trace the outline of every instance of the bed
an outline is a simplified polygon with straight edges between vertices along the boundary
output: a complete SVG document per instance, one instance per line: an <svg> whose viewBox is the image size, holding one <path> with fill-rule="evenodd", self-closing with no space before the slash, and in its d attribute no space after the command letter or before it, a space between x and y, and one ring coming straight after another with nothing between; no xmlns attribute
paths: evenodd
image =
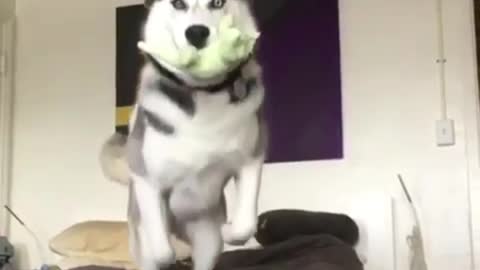
<svg viewBox="0 0 480 270"><path fill-rule="evenodd" d="M233 250L224 252L219 259L215 270L267 270L271 269L280 270L300 269L305 270L364 270L363 265L354 248L359 239L359 229L355 222L349 217L342 214L311 212L296 210L278 210L266 212L260 216L258 232L255 237L261 247ZM174 263L168 270L192 270L192 261L187 258ZM125 269L91 265L67 269L70 270L123 270Z"/></svg>
<svg viewBox="0 0 480 270"><path fill-rule="evenodd" d="M349 245L338 239L329 235L320 235L316 236L303 236L262 249L239 250L226 252L219 259L216 270L267 270L271 269L280 270L300 269L305 270L362 270L363 267L354 250ZM168 270L190 270L192 265L190 261L179 261ZM124 270L112 268L96 266L87 266L73 269L71 270Z"/></svg>

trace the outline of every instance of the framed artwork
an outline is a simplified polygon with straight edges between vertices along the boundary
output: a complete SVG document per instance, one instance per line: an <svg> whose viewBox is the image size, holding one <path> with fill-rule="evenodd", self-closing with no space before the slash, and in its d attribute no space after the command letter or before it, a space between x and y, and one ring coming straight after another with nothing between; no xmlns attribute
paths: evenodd
<svg viewBox="0 0 480 270"><path fill-rule="evenodd" d="M267 162L271 163L337 159L343 158L343 143L340 50L338 0L263 0L277 3L275 12L269 11L268 6L265 2L255 12L259 18L262 35L260 39L258 59L263 68L266 91L265 115L270 129L270 144ZM116 130L125 133L131 106L134 101L139 70L144 62L135 45L140 37L140 30L146 14L143 5L118 7L116 12L117 38L116 88L117 94L117 115ZM261 16L268 11L268 20Z"/></svg>

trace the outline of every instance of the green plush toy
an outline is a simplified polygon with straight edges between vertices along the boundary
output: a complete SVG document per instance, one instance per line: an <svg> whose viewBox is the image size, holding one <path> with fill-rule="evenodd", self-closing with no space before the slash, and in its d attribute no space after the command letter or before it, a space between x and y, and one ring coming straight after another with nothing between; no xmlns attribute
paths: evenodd
<svg viewBox="0 0 480 270"><path fill-rule="evenodd" d="M138 43L139 48L153 57L160 62L165 62L177 68L188 72L195 77L202 79L212 78L225 72L234 65L239 63L244 60L252 53L255 43L259 36L259 32L251 34L243 33L233 25L233 17L227 14L222 20L219 26L217 39L204 49L197 50L192 47L185 48L180 50L173 45L172 42L155 42L159 44L150 44L142 41Z"/></svg>

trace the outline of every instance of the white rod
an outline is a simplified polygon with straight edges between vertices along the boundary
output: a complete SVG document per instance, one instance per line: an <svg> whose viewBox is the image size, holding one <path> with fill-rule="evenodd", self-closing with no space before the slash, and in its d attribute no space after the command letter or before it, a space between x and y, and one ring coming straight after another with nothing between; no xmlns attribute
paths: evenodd
<svg viewBox="0 0 480 270"><path fill-rule="evenodd" d="M437 34L438 40L438 57L437 62L439 66L439 76L441 107L441 120L447 120L448 118L447 98L446 93L446 83L445 68L447 60L446 61L445 50L444 28L443 11L443 4L442 0L436 0L437 12L437 24L438 36Z"/></svg>
<svg viewBox="0 0 480 270"><path fill-rule="evenodd" d="M2 43L0 48L4 56L5 62L4 73L1 81L0 90L0 145L1 143L0 159L0 235L8 236L9 223L10 217L2 206L10 203L11 177L12 139L13 117L13 55L14 23L13 19L2 25Z"/></svg>
<svg viewBox="0 0 480 270"><path fill-rule="evenodd" d="M398 262L397 237L397 225L396 227L397 221L396 215L397 213L397 207L395 203L395 199L391 197L391 205L392 225L392 236L393 248L392 246L393 252L393 270L397 270L398 268Z"/></svg>

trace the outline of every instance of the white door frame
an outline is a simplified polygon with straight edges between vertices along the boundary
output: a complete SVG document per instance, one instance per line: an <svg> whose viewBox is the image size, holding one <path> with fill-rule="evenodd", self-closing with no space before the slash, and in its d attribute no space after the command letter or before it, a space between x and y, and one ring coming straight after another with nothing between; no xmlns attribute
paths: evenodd
<svg viewBox="0 0 480 270"><path fill-rule="evenodd" d="M472 63L470 72L472 80L464 82L467 90L464 103L465 107L464 114L465 136L467 160L467 168L469 180L470 221L471 231L472 269L480 269L480 93L478 73L477 55L480 53L476 49L476 43L474 1L469 1L470 16L471 46Z"/></svg>
<svg viewBox="0 0 480 270"><path fill-rule="evenodd" d="M2 35L0 47L0 131L0 235L8 235L9 217L3 206L8 204L10 200L11 176L12 162L11 164L13 137L13 113L14 91L14 53L15 19L11 19L0 26L0 35Z"/></svg>

